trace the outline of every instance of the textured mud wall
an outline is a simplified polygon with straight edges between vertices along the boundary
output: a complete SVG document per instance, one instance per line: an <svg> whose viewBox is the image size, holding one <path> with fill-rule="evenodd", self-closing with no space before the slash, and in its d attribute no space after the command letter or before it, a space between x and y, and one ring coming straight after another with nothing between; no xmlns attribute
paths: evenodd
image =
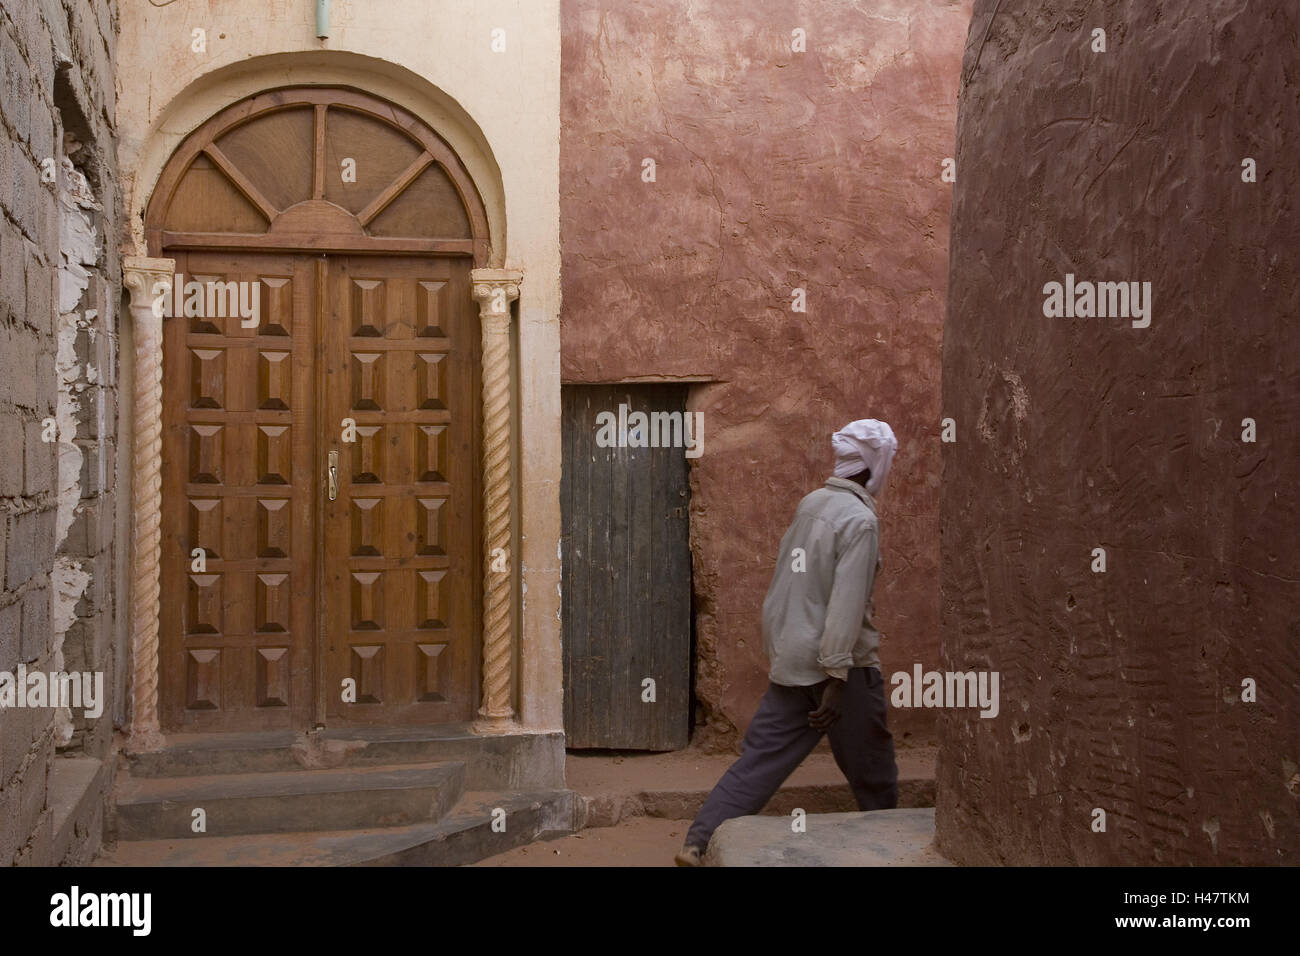
<svg viewBox="0 0 1300 956"><path fill-rule="evenodd" d="M875 590L884 670L937 665L939 363L951 184L941 181L942 160L952 155L959 62L970 4L892 0L780 2L740 0L565 0L563 7L561 185L563 381L608 382L647 376L708 378L717 383L692 389L690 408L704 412L704 455L692 462L692 539L698 657L696 692L702 707L696 742L727 746L744 730L767 682L759 618L777 547L798 500L830 474L829 433L855 417L880 417L892 423L901 445L881 507L883 572ZM898 710L890 715L897 736L929 737L933 712ZM806 290L806 313L791 311L796 288ZM806 36L806 52L792 51L796 29ZM645 181L647 159L654 161L654 182Z"/></svg>
<svg viewBox="0 0 1300 956"><path fill-rule="evenodd" d="M1296 55L1300 10L1291 0L1078 3L1061 0L977 2L964 59L943 366L943 412L957 422L958 442L943 447L942 630L947 667L1001 674L1001 713L995 720L950 710L940 718L939 846L958 862L1122 864L1296 863L1300 858L1300 571L1297 538L1300 418L1300 209L1300 83ZM1043 287L1070 274L1078 281L1151 282L1150 319L1045 317ZM1093 53L1093 28L1105 29L1107 50ZM1242 441L1246 417L1256 423L1256 441ZM1096 547L1104 550L1105 571L1094 571Z"/></svg>

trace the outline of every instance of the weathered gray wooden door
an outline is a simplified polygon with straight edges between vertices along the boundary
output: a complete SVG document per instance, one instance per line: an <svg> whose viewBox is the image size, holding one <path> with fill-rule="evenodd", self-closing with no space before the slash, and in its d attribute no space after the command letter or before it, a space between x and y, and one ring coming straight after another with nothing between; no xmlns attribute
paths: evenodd
<svg viewBox="0 0 1300 956"><path fill-rule="evenodd" d="M562 588L566 743L571 748L670 750L686 747L689 732L691 644L688 464L685 447L638 447L643 440L659 444L700 434L685 427L685 385L576 386L563 387ZM636 431L636 411L651 417L653 436Z"/></svg>

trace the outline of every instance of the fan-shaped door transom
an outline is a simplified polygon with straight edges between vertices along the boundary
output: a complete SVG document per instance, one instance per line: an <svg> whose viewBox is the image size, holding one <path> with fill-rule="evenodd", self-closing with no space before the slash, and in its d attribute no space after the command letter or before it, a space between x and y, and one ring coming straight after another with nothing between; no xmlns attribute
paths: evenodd
<svg viewBox="0 0 1300 956"><path fill-rule="evenodd" d="M147 216L149 245L156 256L166 250L223 248L453 254L472 255L478 265L487 264L488 228L482 201L461 161L447 144L419 120L394 105L354 91L311 87L271 91L244 101L218 114L190 135L172 157L154 193Z"/></svg>

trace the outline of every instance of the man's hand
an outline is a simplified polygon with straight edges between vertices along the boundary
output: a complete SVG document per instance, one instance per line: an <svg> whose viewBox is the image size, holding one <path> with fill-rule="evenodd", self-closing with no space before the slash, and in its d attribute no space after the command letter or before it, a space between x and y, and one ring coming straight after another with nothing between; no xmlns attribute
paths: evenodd
<svg viewBox="0 0 1300 956"><path fill-rule="evenodd" d="M840 717L842 713L842 696L845 685L844 681L834 678L828 678L823 691L820 707L809 714L809 723L811 727L820 731L828 730Z"/></svg>

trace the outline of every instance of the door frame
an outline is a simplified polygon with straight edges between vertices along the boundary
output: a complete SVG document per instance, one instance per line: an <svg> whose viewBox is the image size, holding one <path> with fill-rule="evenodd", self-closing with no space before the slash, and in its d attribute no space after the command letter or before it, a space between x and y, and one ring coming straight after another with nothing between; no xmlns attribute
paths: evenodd
<svg viewBox="0 0 1300 956"><path fill-rule="evenodd" d="M123 258L123 286L129 295L134 357L131 443L132 501L129 626L132 688L128 750L141 753L164 746L159 710L159 581L161 502L163 317L154 310L155 297L170 293L176 261L165 256L167 248L218 248L243 251L324 252L471 256L471 293L478 304L482 340L481 499L482 608L479 718L471 728L478 733L507 733L518 729L516 603L520 577L517 541L518 488L514 478L518 410L513 387L516 345L514 318L523 274L521 270L486 267L495 257L481 196L455 152L425 123L395 104L344 86L283 88L259 93L218 112L190 134L170 156L148 200L144 220L148 255ZM454 181L466 206L472 230L471 240L379 239L353 229L325 229L334 213L315 206L316 218L295 220L292 228L255 236L168 235L162 228L164 213L185 170L224 130L270 110L305 104L314 106L319 125L323 105L337 102L370 112L416 139ZM502 550L507 556L506 571L492 569L490 558ZM238 190L263 209L238 176L227 174ZM317 160L313 191L319 199L321 175Z"/></svg>

